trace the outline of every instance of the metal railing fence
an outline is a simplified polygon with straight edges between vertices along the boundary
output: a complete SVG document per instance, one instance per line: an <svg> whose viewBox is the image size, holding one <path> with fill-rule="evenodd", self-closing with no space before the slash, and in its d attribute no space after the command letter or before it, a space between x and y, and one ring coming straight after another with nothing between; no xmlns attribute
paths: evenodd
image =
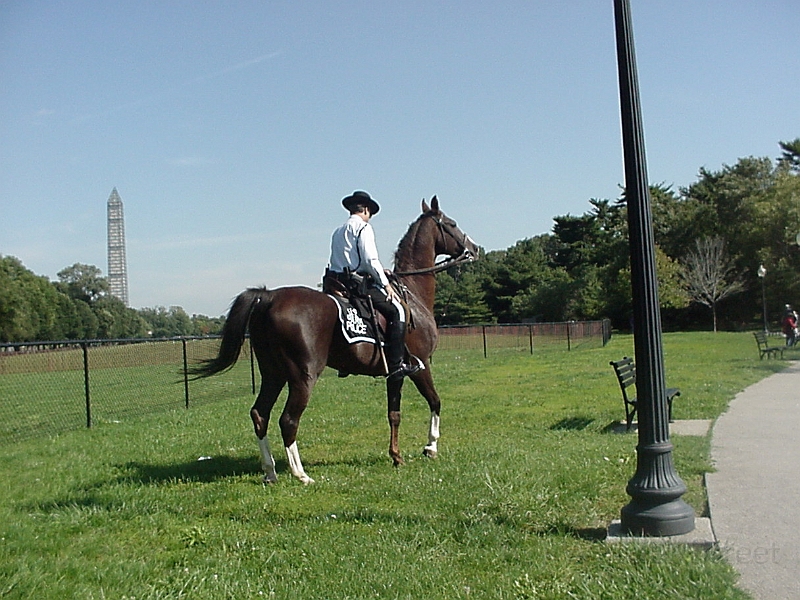
<svg viewBox="0 0 800 600"><path fill-rule="evenodd" d="M562 349L571 350L581 348L605 346L611 338L611 325L609 319L608 320L586 321L481 325L445 326L439 328L439 342L438 349L482 350L485 358L490 350L514 348L529 351L532 355L538 350Z"/></svg>

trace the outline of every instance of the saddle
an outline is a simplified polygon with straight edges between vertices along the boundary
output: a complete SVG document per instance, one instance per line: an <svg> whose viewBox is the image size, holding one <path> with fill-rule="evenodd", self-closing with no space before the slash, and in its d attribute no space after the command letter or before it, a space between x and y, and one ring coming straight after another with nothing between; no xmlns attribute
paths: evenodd
<svg viewBox="0 0 800 600"><path fill-rule="evenodd" d="M372 283L371 278L352 273L343 281L327 269L323 281L322 291L335 301L337 306L342 335L349 344L364 342L372 343L381 354L384 366L388 373L383 346L383 342L386 332L386 318L375 309L370 298L366 293L367 287ZM412 316L406 297L407 289L392 275L390 282L404 310L408 327L413 327ZM405 363L412 361L416 362L420 368L425 368L421 360L410 353L408 347L404 345ZM346 377L350 374L346 371L339 371L339 377Z"/></svg>
<svg viewBox="0 0 800 600"><path fill-rule="evenodd" d="M367 342L381 346L385 329L385 319L378 313L371 315L363 299L352 299L328 293L329 297L336 303L341 331L346 341L350 344L361 342ZM383 322L379 327L377 319L381 319Z"/></svg>
<svg viewBox="0 0 800 600"><path fill-rule="evenodd" d="M350 274L348 286L327 269L322 284L322 291L336 301L339 311L339 317L343 334L349 343L365 341L381 345L386 329L386 319L379 311L375 310L369 298L366 294L366 289L371 283L371 278L362 276L358 274ZM409 327L413 328L412 315L406 300L406 289L394 278L390 282L402 305Z"/></svg>

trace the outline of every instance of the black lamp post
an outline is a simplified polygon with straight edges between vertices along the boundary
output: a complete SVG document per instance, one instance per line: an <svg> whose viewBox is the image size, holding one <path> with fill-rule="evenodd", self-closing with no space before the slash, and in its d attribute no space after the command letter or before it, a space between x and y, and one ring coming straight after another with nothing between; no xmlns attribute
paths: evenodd
<svg viewBox="0 0 800 600"><path fill-rule="evenodd" d="M627 201L630 245L638 408L639 418L637 456L637 469L626 490L633 500L621 510L621 523L623 530L636 535L669 536L687 533L694 529L694 510L681 499L687 488L675 470L672 455L673 446L670 442L657 281L650 195L647 174L629 0L614 0L625 174L625 196Z"/></svg>
<svg viewBox="0 0 800 600"><path fill-rule="evenodd" d="M762 306L764 326L764 333L768 333L768 324L766 304L765 289L765 284L766 268L761 264L757 272L758 276L761 281L762 293ZM797 235L800 237L800 234Z"/></svg>

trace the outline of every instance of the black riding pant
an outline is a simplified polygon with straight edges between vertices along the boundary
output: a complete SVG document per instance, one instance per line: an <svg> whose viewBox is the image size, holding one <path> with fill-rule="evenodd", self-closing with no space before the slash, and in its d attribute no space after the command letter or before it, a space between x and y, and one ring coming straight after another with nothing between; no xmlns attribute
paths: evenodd
<svg viewBox="0 0 800 600"><path fill-rule="evenodd" d="M367 292L375 309L386 318L386 337L384 346L387 363L390 374L402 366L405 350L405 335L406 331L405 314L402 306L398 300L389 301L383 289L369 285Z"/></svg>
<svg viewBox="0 0 800 600"><path fill-rule="evenodd" d="M384 290L370 285L367 289L367 294L371 299L374 307L378 311L387 319L387 328L396 323L405 321L401 305L397 302L389 301Z"/></svg>

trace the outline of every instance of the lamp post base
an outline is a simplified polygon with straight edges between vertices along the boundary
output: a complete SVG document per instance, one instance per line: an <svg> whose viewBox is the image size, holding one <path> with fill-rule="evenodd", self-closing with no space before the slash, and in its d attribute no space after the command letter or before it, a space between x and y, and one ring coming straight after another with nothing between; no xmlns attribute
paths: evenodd
<svg viewBox="0 0 800 600"><path fill-rule="evenodd" d="M633 535L652 536L669 536L682 535L693 531L695 527L695 518L694 509L681 499L680 498L660 504L646 503L634 499L621 510L621 529Z"/></svg>

